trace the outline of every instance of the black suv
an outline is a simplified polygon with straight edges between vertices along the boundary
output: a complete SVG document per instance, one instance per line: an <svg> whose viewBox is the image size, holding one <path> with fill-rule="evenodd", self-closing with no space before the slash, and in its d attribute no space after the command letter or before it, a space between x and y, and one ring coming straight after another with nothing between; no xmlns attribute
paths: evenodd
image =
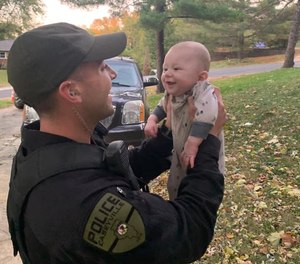
<svg viewBox="0 0 300 264"><path fill-rule="evenodd" d="M111 91L113 104L116 113L100 122L110 131L106 137L107 143L116 140L124 140L128 146L132 145L135 146L141 143L144 138L144 127L149 115L149 108L147 104L145 87L159 84L157 80L145 81L143 83L143 77L137 65L133 59L122 57L116 57L105 61L110 67L116 71L117 77L112 82L112 87Z"/></svg>

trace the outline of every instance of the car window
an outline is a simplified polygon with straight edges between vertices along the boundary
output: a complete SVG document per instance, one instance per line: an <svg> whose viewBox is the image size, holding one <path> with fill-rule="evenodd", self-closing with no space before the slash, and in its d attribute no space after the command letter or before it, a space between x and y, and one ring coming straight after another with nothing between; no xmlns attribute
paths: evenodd
<svg viewBox="0 0 300 264"><path fill-rule="evenodd" d="M116 71L117 75L117 77L112 81L114 86L118 87L118 86L122 87L123 86L137 86L139 82L138 77L138 75L135 69L133 64L129 63L119 63L107 61L107 64Z"/></svg>

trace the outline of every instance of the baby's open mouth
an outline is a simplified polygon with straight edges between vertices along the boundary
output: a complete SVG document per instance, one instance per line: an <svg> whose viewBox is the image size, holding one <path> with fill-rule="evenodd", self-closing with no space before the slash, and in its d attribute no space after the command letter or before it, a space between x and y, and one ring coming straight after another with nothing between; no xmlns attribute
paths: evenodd
<svg viewBox="0 0 300 264"><path fill-rule="evenodd" d="M166 83L169 85L171 85L175 84L175 82L167 81Z"/></svg>

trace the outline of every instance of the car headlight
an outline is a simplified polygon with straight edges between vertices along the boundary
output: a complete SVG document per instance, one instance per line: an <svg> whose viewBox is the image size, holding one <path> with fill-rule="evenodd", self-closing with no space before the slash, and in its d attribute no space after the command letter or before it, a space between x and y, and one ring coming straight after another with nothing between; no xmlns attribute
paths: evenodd
<svg viewBox="0 0 300 264"><path fill-rule="evenodd" d="M24 105L23 116L23 122L27 124L31 123L37 120L39 120L39 117L37 113L34 109L34 108L31 107L27 105Z"/></svg>
<svg viewBox="0 0 300 264"><path fill-rule="evenodd" d="M134 101L130 101L124 104L122 116L122 124L124 125L131 124L140 123L145 121L145 111L143 102L140 100L136 100Z"/></svg>

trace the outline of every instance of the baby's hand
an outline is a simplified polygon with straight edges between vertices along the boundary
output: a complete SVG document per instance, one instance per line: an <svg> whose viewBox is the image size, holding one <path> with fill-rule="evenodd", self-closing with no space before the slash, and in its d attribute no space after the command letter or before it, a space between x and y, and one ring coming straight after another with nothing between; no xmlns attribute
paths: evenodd
<svg viewBox="0 0 300 264"><path fill-rule="evenodd" d="M181 157L183 165L187 167L189 166L193 169L194 165L195 158L197 154L199 145L202 143L203 139L191 136L189 136L184 146L184 149L182 153L181 152Z"/></svg>
<svg viewBox="0 0 300 264"><path fill-rule="evenodd" d="M156 137L157 135L158 128L156 122L154 120L150 119L149 118L144 129L145 136L148 137Z"/></svg>

